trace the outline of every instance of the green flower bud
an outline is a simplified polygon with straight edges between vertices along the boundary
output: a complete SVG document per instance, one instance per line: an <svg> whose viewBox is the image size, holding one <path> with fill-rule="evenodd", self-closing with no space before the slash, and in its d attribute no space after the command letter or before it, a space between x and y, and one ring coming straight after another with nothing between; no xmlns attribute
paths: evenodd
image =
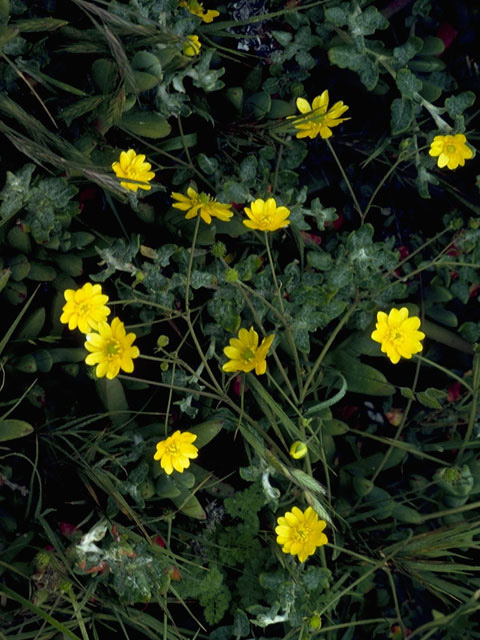
<svg viewBox="0 0 480 640"><path fill-rule="evenodd" d="M157 347L159 348L163 348L169 345L169 337L163 334L157 338Z"/></svg>
<svg viewBox="0 0 480 640"><path fill-rule="evenodd" d="M38 572L42 571L46 569L50 562L51 558L51 554L46 551L39 551L35 557L35 567Z"/></svg>
<svg viewBox="0 0 480 640"><path fill-rule="evenodd" d="M211 250L212 255L215 257L220 258L224 258L226 254L226 245L222 242L219 241L214 244Z"/></svg>
<svg viewBox="0 0 480 640"><path fill-rule="evenodd" d="M161 370L161 371L166 372L168 370L169 366L167 362L162 362L160 366Z"/></svg>
<svg viewBox="0 0 480 640"><path fill-rule="evenodd" d="M239 277L238 271L236 269L230 268L232 269L227 269L225 273L225 278L226 282L231 283L238 281Z"/></svg>
<svg viewBox="0 0 480 640"><path fill-rule="evenodd" d="M303 442L299 441L295 441L291 446L289 451L290 455L293 459L300 459L306 456L308 451L307 445Z"/></svg>
<svg viewBox="0 0 480 640"><path fill-rule="evenodd" d="M315 612L314 613L308 621L309 629L312 631L317 631L321 629L322 625L322 620L319 614Z"/></svg>

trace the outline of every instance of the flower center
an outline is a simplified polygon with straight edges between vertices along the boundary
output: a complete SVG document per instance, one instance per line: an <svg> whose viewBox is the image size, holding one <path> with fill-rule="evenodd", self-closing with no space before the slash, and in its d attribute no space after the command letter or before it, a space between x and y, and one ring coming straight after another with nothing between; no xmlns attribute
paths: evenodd
<svg viewBox="0 0 480 640"><path fill-rule="evenodd" d="M109 340L106 345L105 348L105 352L108 358L111 359L115 356L118 355L120 349L119 348L118 342L115 340Z"/></svg>
<svg viewBox="0 0 480 640"><path fill-rule="evenodd" d="M295 531L294 538L296 542L306 542L308 539L310 532L310 528L308 527L302 526L298 526Z"/></svg>
<svg viewBox="0 0 480 640"><path fill-rule="evenodd" d="M254 351L251 351L253 350L247 348L244 352L243 356L244 360L249 361L253 359L255 355Z"/></svg>
<svg viewBox="0 0 480 640"><path fill-rule="evenodd" d="M450 144L446 146L446 150L448 154L454 154L456 151L456 147L452 144Z"/></svg>
<svg viewBox="0 0 480 640"><path fill-rule="evenodd" d="M204 206L210 204L211 200L210 196L206 193L204 192L200 192L198 195L198 203Z"/></svg>
<svg viewBox="0 0 480 640"><path fill-rule="evenodd" d="M83 314L88 314L90 310L90 304L88 303L83 303L80 307L80 312Z"/></svg>
<svg viewBox="0 0 480 640"><path fill-rule="evenodd" d="M173 442L167 446L166 449L169 454L173 455L177 455L179 451L179 447L178 443L174 442Z"/></svg>

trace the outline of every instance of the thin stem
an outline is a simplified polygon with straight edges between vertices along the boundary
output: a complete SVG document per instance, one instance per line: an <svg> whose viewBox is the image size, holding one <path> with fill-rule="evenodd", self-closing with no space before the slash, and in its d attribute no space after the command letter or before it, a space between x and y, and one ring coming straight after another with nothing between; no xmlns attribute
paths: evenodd
<svg viewBox="0 0 480 640"><path fill-rule="evenodd" d="M189 163L192 168L194 168L194 167L190 154L188 146L186 142L184 134L183 127L180 115L177 118L178 125L183 146Z"/></svg>
<svg viewBox="0 0 480 640"><path fill-rule="evenodd" d="M476 420L478 397L480 378L480 353L475 353L473 361L473 381L472 386L473 390L472 395L472 401L467 429L463 442L457 456L457 464L461 464L465 449L470 441Z"/></svg>
<svg viewBox="0 0 480 640"><path fill-rule="evenodd" d="M450 370L425 357L424 357L417 354L413 356L413 357L441 371L446 375L458 381L473 395L474 391L472 387L463 379L454 373Z"/></svg>
<svg viewBox="0 0 480 640"><path fill-rule="evenodd" d="M414 399L409 397L407 404L402 420L393 439L393 441L389 448L386 452L381 462L375 471L371 479L374 484L376 479L386 464L395 447L396 442L398 441L407 422L408 415ZM421 363L418 359L416 366L412 387L412 391L416 389L420 371Z"/></svg>
<svg viewBox="0 0 480 640"><path fill-rule="evenodd" d="M276 276L275 267L269 244L268 235L269 231L264 231L264 239L268 256L269 262L271 269L277 296L279 301L280 308L283 315L285 312L281 293Z"/></svg>
<svg viewBox="0 0 480 640"><path fill-rule="evenodd" d="M326 137L326 142L329 149L334 158L336 163L345 182L349 191L353 201L356 209L360 216L362 222L363 224L363 218L362 211L356 196L354 192L351 184L336 153L329 139Z"/></svg>
<svg viewBox="0 0 480 640"><path fill-rule="evenodd" d="M364 222L367 215L378 193L381 189L387 180L390 176L401 163L407 160L411 156L413 156L417 153L416 152L412 152L404 154L401 153L395 162L386 173L380 181L372 194L362 215L362 222Z"/></svg>
<svg viewBox="0 0 480 640"><path fill-rule="evenodd" d="M397 615L398 621L400 625L402 633L402 637L406 638L406 628L403 622L402 618L395 586L392 574L389 568L385 566L382 570L387 574L389 581L393 598L395 611Z"/></svg>
<svg viewBox="0 0 480 640"><path fill-rule="evenodd" d="M352 304L347 312L340 321L330 335L322 350L314 364L308 376L302 391L300 394L300 401L302 404L306 397L309 388L315 375L323 360L337 336L356 308L359 299L357 294Z"/></svg>
<svg viewBox="0 0 480 640"><path fill-rule="evenodd" d="M187 323L189 331L201 360L215 387L222 394L222 389L210 367L196 334L191 318L190 302L189 299L191 278L194 255L198 234L201 217L197 215L190 255L186 278L185 293L185 310L186 314L185 319Z"/></svg>
<svg viewBox="0 0 480 640"><path fill-rule="evenodd" d="M394 618L381 617L383 618L376 618L337 624L329 626L323 628L317 632L313 632L312 638L318 635L321 635L331 631L353 627L361 626L369 624L383 623L387 622L390 624L392 624L397 620Z"/></svg>
<svg viewBox="0 0 480 640"><path fill-rule="evenodd" d="M276 351L275 349L272 353L278 369L291 395L292 400L298 405L298 398L293 387ZM265 338L267 335L259 316L251 301L241 286L237 286L241 293L257 324L261 329ZM236 285L241 285L241 282L237 282ZM283 317L281 315L280 317L284 323Z"/></svg>
<svg viewBox="0 0 480 640"><path fill-rule="evenodd" d="M284 147L281 144L277 158L274 174L274 178L272 188L272 195L274 195L276 191L277 187L278 179L278 175Z"/></svg>
<svg viewBox="0 0 480 640"><path fill-rule="evenodd" d="M291 332L290 327L285 318L285 310L280 288L277 279L272 254L270 248L268 236L268 232L266 230L265 233L264 238L268 257L276 292L278 298L282 316L282 319L286 329L286 335L288 343L292 352L295 364L295 369L298 389L300 395L302 392L302 381L301 368L297 348Z"/></svg>

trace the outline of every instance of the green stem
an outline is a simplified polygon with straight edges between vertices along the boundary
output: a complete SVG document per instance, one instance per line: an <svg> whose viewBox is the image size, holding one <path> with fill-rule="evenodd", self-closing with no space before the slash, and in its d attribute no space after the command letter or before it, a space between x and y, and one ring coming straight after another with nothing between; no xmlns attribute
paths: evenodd
<svg viewBox="0 0 480 640"><path fill-rule="evenodd" d="M402 420L393 439L392 443L386 452L381 462L375 471L371 479L374 484L376 479L386 464L395 447L395 446L398 441L407 422L408 415L410 411L414 398L409 398L407 404ZM420 372L421 362L417 360L412 389L413 392L416 388Z"/></svg>
<svg viewBox="0 0 480 640"><path fill-rule="evenodd" d="M472 403L471 405L468 425L464 440L457 456L457 464L461 464L464 455L465 449L470 441L472 435L476 420L478 398L480 378L480 353L476 352L474 356L473 363Z"/></svg>
<svg viewBox="0 0 480 640"><path fill-rule="evenodd" d="M441 371L446 375L454 379L459 382L473 395L474 392L471 386L463 379L448 369L431 360L417 354L412 357L423 362Z"/></svg>
<svg viewBox="0 0 480 640"><path fill-rule="evenodd" d="M327 137L326 142L329 149L334 158L335 161L346 184L351 196L354 203L356 209L360 216L363 225L363 216L362 211L356 196L354 192L351 184L336 153L329 139Z"/></svg>
<svg viewBox="0 0 480 640"><path fill-rule="evenodd" d="M284 147L281 144L277 158L274 175L274 178L272 188L272 194L273 196L276 192L278 180L278 175Z"/></svg>
<svg viewBox="0 0 480 640"><path fill-rule="evenodd" d="M351 306L332 332L329 337L313 366L306 380L304 387L300 394L300 402L303 403L306 397L308 390L317 371L337 336L356 308L359 298L357 294Z"/></svg>
<svg viewBox="0 0 480 640"><path fill-rule="evenodd" d="M278 369L291 395L292 400L298 405L298 399L294 389L275 349L272 354ZM238 290L240 291L245 302L249 308L256 323L261 328L264 338L267 335L259 316L249 297L244 290L245 286L242 287L243 283L237 282L235 284ZM258 296L268 307L269 303L261 296ZM282 322L286 326L283 316L280 313L279 317ZM271 308L276 311L275 306Z"/></svg>
<svg viewBox="0 0 480 640"><path fill-rule="evenodd" d="M180 134L182 141L183 146L188 160L189 165L193 168L194 168L194 166L191 158L189 149L185 139L182 122L181 119L180 114L177 118L178 125Z"/></svg>
<svg viewBox="0 0 480 640"><path fill-rule="evenodd" d="M387 574L389 582L391 588L392 596L394 602L394 606L401 629L403 638L406 638L406 628L403 622L400 609L394 581L390 569L384 566L383 571Z"/></svg>
<svg viewBox="0 0 480 640"><path fill-rule="evenodd" d="M269 244L268 233L266 230L265 233L264 238L268 257L276 292L279 302L283 322L286 329L286 337L294 359L297 384L300 396L302 393L302 378L301 367L299 359L298 352L289 324L286 319L285 314L285 310L280 288L277 280L275 268L272 255Z"/></svg>
<svg viewBox="0 0 480 640"><path fill-rule="evenodd" d="M383 623L387 622L391 624L395 623L396 619L394 618L389 618L384 617L380 618L376 618L363 620L337 624L322 628L319 632L313 632L312 637L336 630L365 625L370 624Z"/></svg>

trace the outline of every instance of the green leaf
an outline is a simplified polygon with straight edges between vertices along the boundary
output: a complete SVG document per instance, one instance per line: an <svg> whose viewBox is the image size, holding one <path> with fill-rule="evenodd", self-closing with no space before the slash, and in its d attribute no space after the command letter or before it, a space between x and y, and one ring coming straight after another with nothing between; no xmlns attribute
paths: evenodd
<svg viewBox="0 0 480 640"><path fill-rule="evenodd" d="M420 53L422 55L433 56L437 56L443 53L445 49L445 45L441 39L437 37L433 36L426 36L423 40L423 44Z"/></svg>
<svg viewBox="0 0 480 640"><path fill-rule="evenodd" d="M412 122L414 114L414 104L411 100L403 98L399 99L397 98L392 101L391 108L391 130L393 135L398 135L408 130Z"/></svg>
<svg viewBox="0 0 480 640"><path fill-rule="evenodd" d="M406 387L400 387L400 392L402 396L406 398L411 400L415 400L415 394L410 388Z"/></svg>
<svg viewBox="0 0 480 640"><path fill-rule="evenodd" d="M383 374L375 368L361 362L347 353L340 349L334 349L325 359L325 363L330 365L341 372L347 381L348 389L350 392L371 395L387 396L395 393L395 387L389 383Z"/></svg>
<svg viewBox="0 0 480 640"><path fill-rule="evenodd" d="M292 39L292 35L290 32L273 30L272 29L271 34L274 38L280 45L284 46L288 45L291 41Z"/></svg>
<svg viewBox="0 0 480 640"><path fill-rule="evenodd" d="M420 91L422 87L422 81L417 78L409 69L403 68L398 71L395 79L397 87L402 95L402 97L408 99L412 99L416 93Z"/></svg>
<svg viewBox="0 0 480 640"><path fill-rule="evenodd" d="M242 182L247 183L251 183L255 180L257 172L257 168L258 162L256 156L252 155L249 155L243 159L240 165L239 176Z"/></svg>
<svg viewBox="0 0 480 640"><path fill-rule="evenodd" d="M120 125L128 131L136 135L154 139L162 138L168 136L171 130L171 126L165 118L158 113L153 111L141 111L133 109L123 114Z"/></svg>
<svg viewBox="0 0 480 640"><path fill-rule="evenodd" d="M232 180L228 180L223 184L223 189L226 199L233 202L238 203L245 203L251 199L250 193L247 187L243 183Z"/></svg>
<svg viewBox="0 0 480 640"><path fill-rule="evenodd" d="M205 520L207 516L204 510L196 496L192 495L186 499L186 495L182 493L181 495L174 497L173 496L170 498L175 505L179 508L181 512L190 517L201 520Z"/></svg>
<svg viewBox="0 0 480 640"><path fill-rule="evenodd" d="M188 427L188 431L198 436L194 443L197 448L201 448L210 442L214 438L215 438L222 429L225 421L222 419L213 419L192 427Z"/></svg>
<svg viewBox="0 0 480 640"><path fill-rule="evenodd" d="M445 399L448 394L444 391L429 387L425 391L417 392L417 400L422 404L427 407L437 409L441 409L442 405L439 401L439 399Z"/></svg>
<svg viewBox="0 0 480 640"><path fill-rule="evenodd" d="M33 432L33 427L28 423L22 420L12 419L6 419L4 420L0 420L0 442L3 442L22 437L26 436Z"/></svg>
<svg viewBox="0 0 480 640"><path fill-rule="evenodd" d="M470 91L466 91L461 93L456 96L452 96L446 99L444 105L448 113L451 118L455 118L457 116L462 115L465 110L473 105L475 101L476 97L474 93Z"/></svg>
<svg viewBox="0 0 480 640"><path fill-rule="evenodd" d="M347 24L348 15L345 9L349 5L346 3L342 3L341 7L333 7L325 9L325 20L329 22L338 27L341 27Z"/></svg>
<svg viewBox="0 0 480 640"><path fill-rule="evenodd" d="M271 106L271 96L267 93L265 91L261 91L250 96L245 100L244 105L244 111L246 115L253 115L254 117L259 119L267 115L270 110Z"/></svg>
<svg viewBox="0 0 480 640"><path fill-rule="evenodd" d="M365 36L374 34L377 29L381 29L382 30L388 28L389 24L388 20L379 12L377 8L373 6L369 6L359 15L353 14L349 16L349 27L352 35L361 35Z"/></svg>
<svg viewBox="0 0 480 640"><path fill-rule="evenodd" d="M247 616L245 612L237 608L234 615L234 620L232 630L233 635L236 639L244 637L249 635L250 631L250 624Z"/></svg>
<svg viewBox="0 0 480 640"><path fill-rule="evenodd" d="M307 252L307 264L312 267L318 270L323 271L327 271L332 268L333 263L333 259L331 255L325 251L318 249L319 250L311 251Z"/></svg>
<svg viewBox="0 0 480 640"><path fill-rule="evenodd" d="M423 46L423 42L421 38L414 36L412 36L403 44L393 49L393 55L397 62L399 66L403 66L411 59L421 50Z"/></svg>
<svg viewBox="0 0 480 640"><path fill-rule="evenodd" d="M22 208L24 204L29 198L30 186L32 175L35 170L35 165L31 164L26 164L18 171L15 174L7 170L5 186L0 193L0 199L2 203L0 207L0 216L7 219L14 215Z"/></svg>
<svg viewBox="0 0 480 640"><path fill-rule="evenodd" d="M197 159L198 165L201 171L208 175L212 175L218 170L219 166L218 160L213 157L209 157L203 153L199 153Z"/></svg>

